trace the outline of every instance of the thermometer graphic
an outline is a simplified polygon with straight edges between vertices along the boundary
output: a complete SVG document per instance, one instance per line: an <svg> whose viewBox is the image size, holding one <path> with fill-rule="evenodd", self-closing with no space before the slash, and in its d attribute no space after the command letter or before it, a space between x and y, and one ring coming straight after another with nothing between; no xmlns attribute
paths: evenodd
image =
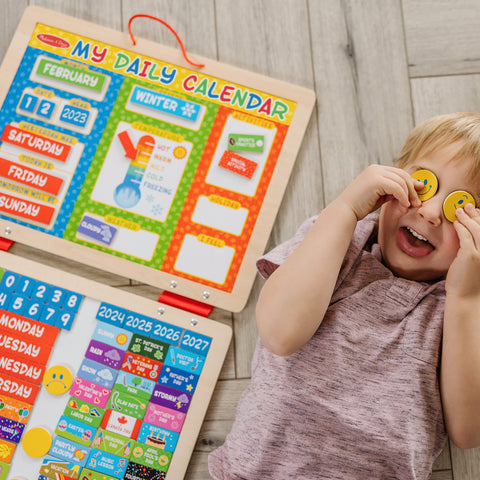
<svg viewBox="0 0 480 480"><path fill-rule="evenodd" d="M144 175L155 145L155 141L153 137L149 135L145 135L141 137L135 150L126 130L118 136L126 152L126 157L131 160L124 179L122 183L117 186L114 192L114 200L121 208L132 208L140 201L141 197L140 185Z"/></svg>

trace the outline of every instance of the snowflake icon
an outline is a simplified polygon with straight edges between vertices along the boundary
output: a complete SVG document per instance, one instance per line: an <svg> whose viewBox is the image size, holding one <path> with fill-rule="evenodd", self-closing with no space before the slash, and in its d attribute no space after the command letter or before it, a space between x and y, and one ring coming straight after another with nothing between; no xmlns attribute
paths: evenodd
<svg viewBox="0 0 480 480"><path fill-rule="evenodd" d="M162 215L163 211L163 207L159 204L156 204L152 206L151 211L153 215L154 216L158 216Z"/></svg>
<svg viewBox="0 0 480 480"><path fill-rule="evenodd" d="M183 116L187 117L191 118L190 117L196 113L196 107L195 105L190 103L186 103L185 105L181 107L182 112Z"/></svg>

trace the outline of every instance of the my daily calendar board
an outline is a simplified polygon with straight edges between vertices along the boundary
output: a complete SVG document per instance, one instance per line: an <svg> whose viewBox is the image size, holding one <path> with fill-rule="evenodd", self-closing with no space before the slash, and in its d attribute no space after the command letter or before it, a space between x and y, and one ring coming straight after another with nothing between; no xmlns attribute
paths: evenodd
<svg viewBox="0 0 480 480"><path fill-rule="evenodd" d="M174 50L139 38L134 45L126 34L37 7L27 7L0 69L0 237L146 283L188 302L238 311L245 305L254 279L256 258L262 255L314 104L314 92L204 58L204 67L193 68ZM183 479L231 339L231 328L201 315L162 304L5 252L0 252L0 480L112 480Z"/></svg>
<svg viewBox="0 0 480 480"><path fill-rule="evenodd" d="M0 99L4 99L0 115L0 217L0 233L9 227L9 238L122 275L127 271L132 278L234 312L243 309L256 274L255 263L264 248L314 104L314 92L206 59L204 68L191 70L178 52L141 39L134 46L128 35L32 7L20 23L1 69Z"/></svg>

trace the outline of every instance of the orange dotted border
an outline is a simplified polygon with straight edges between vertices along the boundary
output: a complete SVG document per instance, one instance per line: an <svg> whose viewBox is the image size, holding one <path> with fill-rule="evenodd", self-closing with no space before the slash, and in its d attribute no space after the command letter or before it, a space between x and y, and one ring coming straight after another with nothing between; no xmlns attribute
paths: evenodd
<svg viewBox="0 0 480 480"><path fill-rule="evenodd" d="M235 113L235 110L224 107L220 107L204 150L181 213L179 221L175 229L161 269L162 271L228 292L232 291L255 224L280 153L288 128L284 125L275 123L277 130L256 191L253 197L244 195L206 183L206 176L211 165L213 157L229 115ZM175 270L174 266L186 234L197 235L204 234L224 241L226 246L234 248L235 252L225 281L222 285ZM249 211L243 230L239 236L218 230L192 222L191 218L200 195L208 196L217 195L238 202Z"/></svg>

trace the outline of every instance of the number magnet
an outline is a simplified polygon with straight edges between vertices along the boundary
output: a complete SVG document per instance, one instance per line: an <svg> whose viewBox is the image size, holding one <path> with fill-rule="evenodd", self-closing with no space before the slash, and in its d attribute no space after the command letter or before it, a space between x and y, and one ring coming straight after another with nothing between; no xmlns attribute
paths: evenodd
<svg viewBox="0 0 480 480"><path fill-rule="evenodd" d="M418 170L411 175L411 177L422 182L424 186L421 190L417 192L419 198L422 202L427 200L431 198L437 192L438 186L438 181L434 173L428 170Z"/></svg>
<svg viewBox="0 0 480 480"><path fill-rule="evenodd" d="M451 222L455 222L456 218L456 210L459 208L464 208L466 204L470 203L476 206L475 200L472 195L465 191L455 191L448 195L444 201L443 205L443 209L445 217Z"/></svg>

